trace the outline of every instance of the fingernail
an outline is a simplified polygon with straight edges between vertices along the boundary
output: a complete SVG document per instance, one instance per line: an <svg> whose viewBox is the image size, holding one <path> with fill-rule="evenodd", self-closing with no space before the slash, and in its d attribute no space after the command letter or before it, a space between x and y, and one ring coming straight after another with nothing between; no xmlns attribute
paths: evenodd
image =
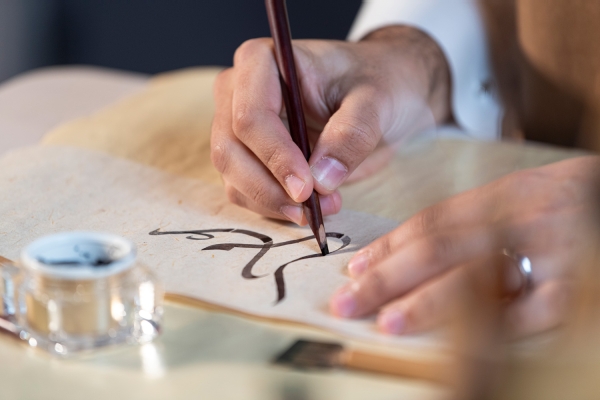
<svg viewBox="0 0 600 400"><path fill-rule="evenodd" d="M350 288L344 288L336 294L333 297L331 301L331 308L333 313L338 316L346 318L350 317L354 314L357 305L356 300L354 294Z"/></svg>
<svg viewBox="0 0 600 400"><path fill-rule="evenodd" d="M365 252L359 252L352 258L348 264L348 271L352 277L357 277L363 273L367 269L369 260L368 254Z"/></svg>
<svg viewBox="0 0 600 400"><path fill-rule="evenodd" d="M290 175L285 178L285 184L287 188L288 192L295 201L298 201L298 199L301 194L306 183L301 179L293 175Z"/></svg>
<svg viewBox="0 0 600 400"><path fill-rule="evenodd" d="M295 223L301 226L302 222L303 211L301 207L295 206L285 205L287 206L282 206L280 211L290 220Z"/></svg>
<svg viewBox="0 0 600 400"><path fill-rule="evenodd" d="M384 311L379 315L377 320L377 324L382 331L389 334L401 334L405 327L405 319L404 315L401 311L395 310L390 310L388 311Z"/></svg>
<svg viewBox="0 0 600 400"><path fill-rule="evenodd" d="M329 190L335 190L340 185L347 174L349 169L339 161L330 157L324 157L311 167L311 171L314 178L324 187Z"/></svg>

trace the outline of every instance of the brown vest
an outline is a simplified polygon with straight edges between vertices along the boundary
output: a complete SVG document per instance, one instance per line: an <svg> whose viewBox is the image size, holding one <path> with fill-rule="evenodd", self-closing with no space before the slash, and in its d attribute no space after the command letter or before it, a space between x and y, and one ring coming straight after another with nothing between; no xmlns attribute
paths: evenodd
<svg viewBox="0 0 600 400"><path fill-rule="evenodd" d="M508 137L524 137L528 139L566 146L576 146L600 151L600 0L480 0L481 9L486 21L492 50L492 57L498 80L500 94L505 104L507 111L502 134Z"/></svg>

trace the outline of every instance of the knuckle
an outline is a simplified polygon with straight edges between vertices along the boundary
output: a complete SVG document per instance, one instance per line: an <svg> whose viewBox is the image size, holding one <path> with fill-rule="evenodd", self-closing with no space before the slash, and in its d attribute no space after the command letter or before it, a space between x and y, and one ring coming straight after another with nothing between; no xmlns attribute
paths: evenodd
<svg viewBox="0 0 600 400"><path fill-rule="evenodd" d="M418 256L423 266L438 267L446 261L452 253L453 254L456 250L454 240L451 236L445 235L435 235L423 239Z"/></svg>
<svg viewBox="0 0 600 400"><path fill-rule="evenodd" d="M378 128L376 128L371 124L367 123L364 119L353 117L355 118L349 118L339 121L337 121L335 129L339 138L344 140L339 140L345 151L350 154L359 154L361 155L370 153L376 146L379 140Z"/></svg>
<svg viewBox="0 0 600 400"><path fill-rule="evenodd" d="M416 225L415 223L414 228L416 234L424 234L428 232L435 231L438 224L439 218L441 211L439 206L434 206L426 209L415 216Z"/></svg>
<svg viewBox="0 0 600 400"><path fill-rule="evenodd" d="M519 219L519 215L513 215L510 220L513 224L519 231L528 232L533 230L537 230L547 228L552 226L552 220L548 219L548 213L544 210L537 210L535 211L528 214L530 215L521 215Z"/></svg>
<svg viewBox="0 0 600 400"><path fill-rule="evenodd" d="M566 181L558 182L554 181L553 185L555 189L552 190L551 195L548 195L538 188L540 192L538 195L543 195L543 200L540 205L539 211L547 216L556 215L563 211L586 206L587 200L578 193L578 188L575 188L576 184L571 181Z"/></svg>
<svg viewBox="0 0 600 400"><path fill-rule="evenodd" d="M288 169L286 161L285 163L286 158L283 149L279 146L271 146L266 149L266 154L264 158L264 163L274 176L278 178L282 178L288 175Z"/></svg>
<svg viewBox="0 0 600 400"><path fill-rule="evenodd" d="M210 155L212 164L219 173L223 174L227 172L230 161L230 152L228 152L222 142L211 142L211 151Z"/></svg>
<svg viewBox="0 0 600 400"><path fill-rule="evenodd" d="M410 303L405 306L404 313L405 323L408 330L418 330L423 324L423 319L427 318L431 319L435 318L436 311L436 304L429 295L421 294L414 298Z"/></svg>
<svg viewBox="0 0 600 400"><path fill-rule="evenodd" d="M552 196L547 196L545 202L542 206L540 210L544 215L554 215L567 208L573 205L573 199L569 192L562 190L558 190L560 191L554 192Z"/></svg>
<svg viewBox="0 0 600 400"><path fill-rule="evenodd" d="M547 180L547 177L536 169L530 169L515 172L507 176L500 181L500 187L507 193L511 193L512 198L516 198L531 202L533 200L539 198L539 195L544 193L538 188L547 186L542 182ZM552 182L552 185L556 185L557 182Z"/></svg>
<svg viewBox="0 0 600 400"><path fill-rule="evenodd" d="M234 112L233 118L232 127L237 137L243 142L249 139L253 128L256 122L256 117L247 111L246 107L243 106Z"/></svg>
<svg viewBox="0 0 600 400"><path fill-rule="evenodd" d="M392 253L392 248L391 241L389 237L390 236L386 236L382 238L378 244L377 251L380 254L377 254L378 258L382 259L387 257L388 256Z"/></svg>
<svg viewBox="0 0 600 400"><path fill-rule="evenodd" d="M250 193L249 197L255 204L271 209L271 207L268 206L273 202L269 195L269 191L266 187L264 183L260 181L254 181L250 183L248 189L248 193Z"/></svg>
<svg viewBox="0 0 600 400"><path fill-rule="evenodd" d="M368 301L374 303L378 300L387 300L390 296L392 290L389 284L389 281L383 272L379 268L375 268L368 271L368 275L367 284L365 285L366 293L365 293L368 298Z"/></svg>
<svg viewBox="0 0 600 400"><path fill-rule="evenodd" d="M241 44L236 50L234 54L234 65L238 65L245 62L251 58L262 52L266 49L270 49L271 40L267 38L255 38L246 41Z"/></svg>

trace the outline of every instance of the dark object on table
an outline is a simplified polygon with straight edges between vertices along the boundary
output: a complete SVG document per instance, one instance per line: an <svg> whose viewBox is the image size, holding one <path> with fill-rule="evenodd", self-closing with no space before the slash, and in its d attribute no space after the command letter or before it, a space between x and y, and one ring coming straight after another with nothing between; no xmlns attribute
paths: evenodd
<svg viewBox="0 0 600 400"><path fill-rule="evenodd" d="M311 155L310 145L308 139L302 103L302 98L294 58L285 0L265 0L271 32L275 45L276 59L280 75L280 81L292 138L308 161ZM311 195L303 204L304 214L319 244L320 249L323 256L329 254L326 235L318 195L314 189Z"/></svg>

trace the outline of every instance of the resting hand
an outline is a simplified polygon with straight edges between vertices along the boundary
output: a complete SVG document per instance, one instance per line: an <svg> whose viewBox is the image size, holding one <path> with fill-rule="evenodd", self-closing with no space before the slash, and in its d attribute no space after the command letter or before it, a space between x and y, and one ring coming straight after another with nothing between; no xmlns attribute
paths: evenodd
<svg viewBox="0 0 600 400"><path fill-rule="evenodd" d="M313 145L312 158L307 162L291 138L282 119L285 113L271 39L256 39L244 43L235 53L234 66L222 72L217 78L214 89L216 108L211 137L211 159L224 180L227 195L232 202L269 217L287 219L300 224L306 224L300 205L316 189L320 195L322 211L326 215L337 213L341 207L341 198L337 189L375 149L382 137L390 132L404 134L425 124L446 119L449 113L448 97L449 77L443 54L433 41L422 32L410 27L388 27L375 32L359 43L315 40L294 41L294 50L310 138Z"/></svg>
<svg viewBox="0 0 600 400"><path fill-rule="evenodd" d="M420 212L392 232L359 251L348 264L349 273L356 280L333 295L330 305L333 314L343 317L359 317L378 312L377 324L384 333L401 334L423 331L440 324L448 317L449 305L457 296L470 268L482 269L491 268L503 248L526 256L531 260L533 287L529 293L514 300L506 310L512 333L518 335L532 334L555 327L562 322L573 296L573 287L586 254L598 244L594 242L595 205L591 202L597 186L596 178L600 168L600 157L582 157L514 173L485 186L461 194ZM517 268L509 268L513 273L504 284L517 290L521 282Z"/></svg>

